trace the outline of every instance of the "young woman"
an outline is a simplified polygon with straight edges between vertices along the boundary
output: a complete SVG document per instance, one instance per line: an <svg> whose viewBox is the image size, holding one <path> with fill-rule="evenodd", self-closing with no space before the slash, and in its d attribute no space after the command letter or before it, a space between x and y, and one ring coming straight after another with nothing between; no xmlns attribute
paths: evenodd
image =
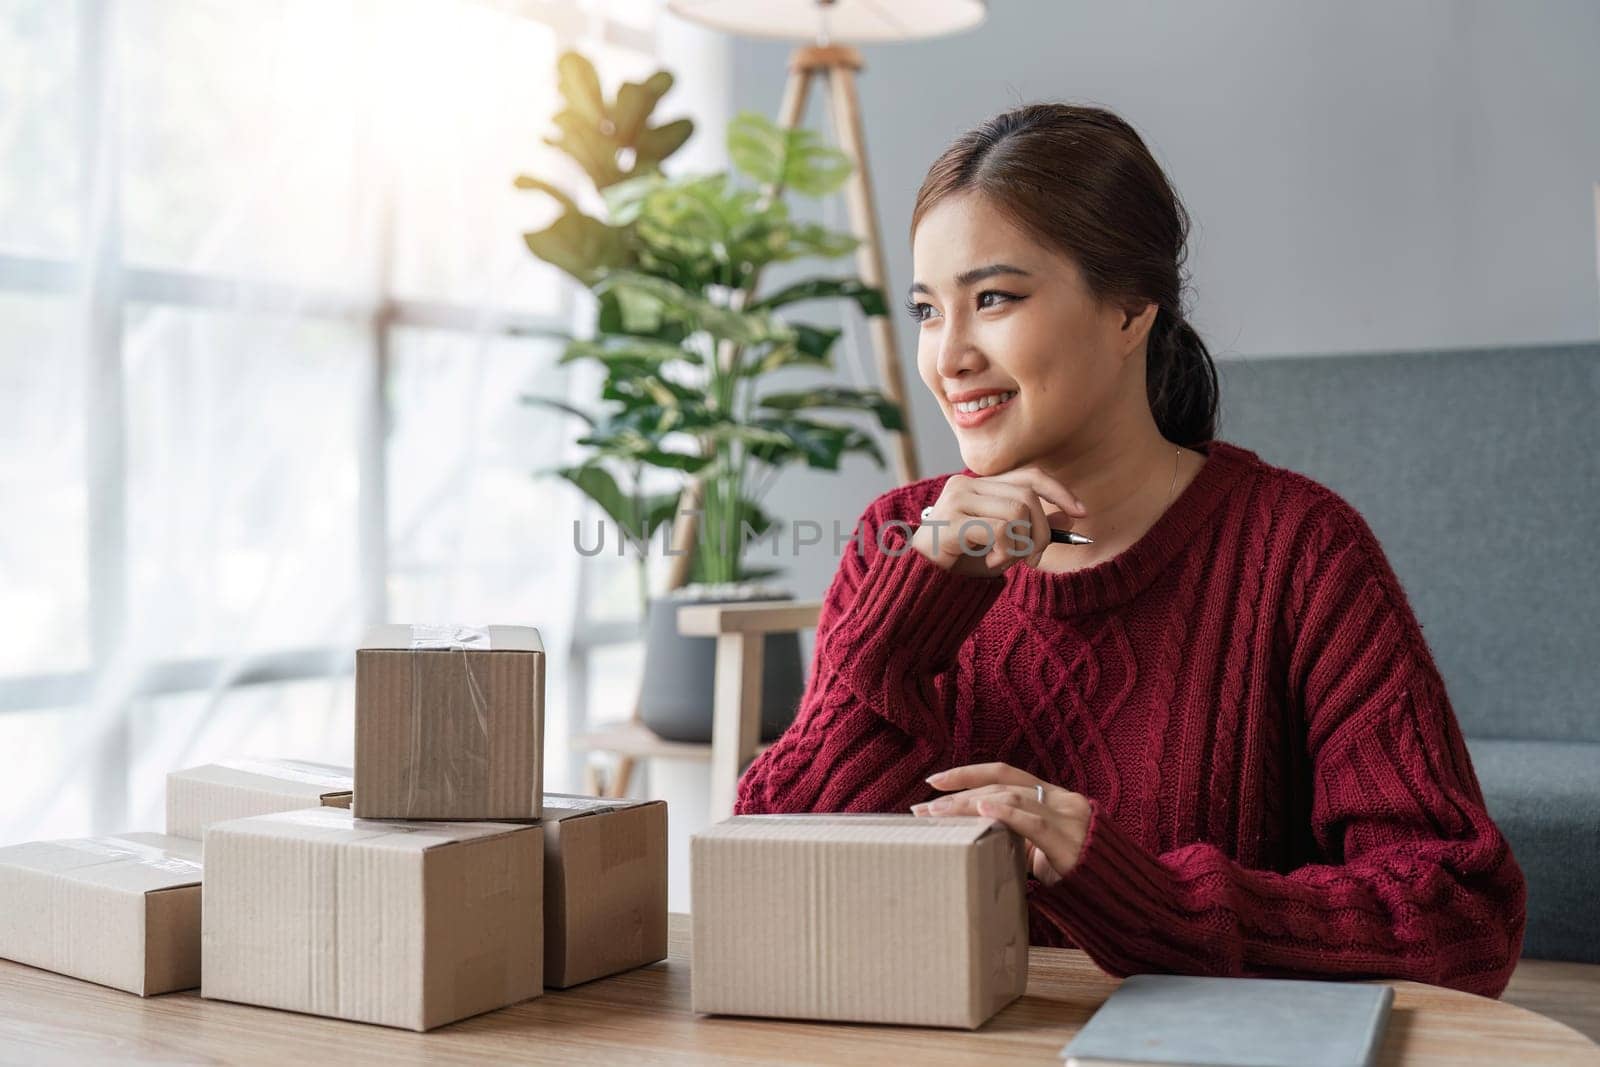
<svg viewBox="0 0 1600 1067"><path fill-rule="evenodd" d="M1489 814L1441 678L1403 590L1366 521L1334 491L1214 436L1219 386L1208 350L1180 312L1188 216L1135 130L1103 109L1040 103L1011 110L961 137L932 165L912 212L915 281L908 310L919 324L918 370L954 430L966 469L890 490L867 507L824 599L810 679L793 725L741 778L737 812L898 811L993 816L1028 841L1031 941L1081 947L1106 971L1341 978L1398 977L1499 996L1520 954L1525 912L1524 876ZM1092 544L1052 543L1050 528L1074 530Z"/></svg>

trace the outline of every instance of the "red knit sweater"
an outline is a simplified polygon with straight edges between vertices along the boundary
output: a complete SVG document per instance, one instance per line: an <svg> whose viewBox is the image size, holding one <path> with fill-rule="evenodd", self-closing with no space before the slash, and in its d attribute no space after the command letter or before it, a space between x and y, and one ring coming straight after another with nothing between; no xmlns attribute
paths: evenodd
<svg viewBox="0 0 1600 1067"><path fill-rule="evenodd" d="M737 812L898 811L939 794L922 779L948 766L1001 760L1089 797L1092 816L1078 864L1053 887L1028 879L1032 942L1080 947L1113 976L1151 971L1228 976L1406 978L1498 997L1520 955L1525 913L1525 878L1489 814L1440 675L1400 584L1365 520L1334 491L1227 442L1212 441L1200 472L1139 542L1112 559L1075 573L1044 573L1021 562L996 579L952 575L909 547L907 528L938 495L947 474L885 492L866 509L824 599L809 680L794 723L741 777Z"/></svg>

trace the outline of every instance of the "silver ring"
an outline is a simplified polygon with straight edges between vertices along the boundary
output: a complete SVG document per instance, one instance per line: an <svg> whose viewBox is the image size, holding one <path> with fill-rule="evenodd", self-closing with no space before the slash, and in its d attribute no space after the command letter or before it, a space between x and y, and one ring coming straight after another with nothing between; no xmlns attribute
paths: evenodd
<svg viewBox="0 0 1600 1067"><path fill-rule="evenodd" d="M1044 802L1044 794L1045 788L1043 784L1036 784L1036 801L1042 806Z"/></svg>

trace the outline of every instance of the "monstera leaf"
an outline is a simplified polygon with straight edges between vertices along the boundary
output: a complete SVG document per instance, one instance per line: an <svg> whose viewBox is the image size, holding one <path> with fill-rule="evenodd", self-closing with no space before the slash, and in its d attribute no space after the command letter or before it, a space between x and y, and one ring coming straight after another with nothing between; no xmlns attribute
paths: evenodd
<svg viewBox="0 0 1600 1067"><path fill-rule="evenodd" d="M755 425L768 432L771 439L755 447L755 453L762 462L775 466L799 462L815 469L838 470L843 455L854 453L866 455L882 468L884 460L875 440L858 427L832 423L786 414L778 416L762 416L755 419Z"/></svg>
<svg viewBox="0 0 1600 1067"><path fill-rule="evenodd" d="M881 316L887 313L886 302L881 289L866 284L858 278L846 277L824 278L818 277L796 282L771 295L746 305L748 310L771 310L798 302L819 299L846 298L854 301L867 316Z"/></svg>
<svg viewBox="0 0 1600 1067"><path fill-rule="evenodd" d="M841 408L867 411L876 416L880 425L885 429L898 430L903 428L903 414L900 407L876 391L834 386L821 386L809 390L765 395L758 402L760 407L785 411L794 411L813 408Z"/></svg>
<svg viewBox="0 0 1600 1067"><path fill-rule="evenodd" d="M780 320L761 311L740 311L717 303L667 280L626 269L606 270L596 284L603 291L616 291L623 302L626 326L631 334L638 327L652 326L667 318L705 331L718 340L729 340L742 345L754 345L795 340L795 331ZM630 322L626 317L631 303L634 315Z"/></svg>
<svg viewBox="0 0 1600 1067"><path fill-rule="evenodd" d="M811 197L827 196L839 190L850 175L852 168L849 157L840 151L823 145L815 132L801 127L785 129L774 124L762 114L742 110L730 123L726 141L729 156L735 167L764 186L774 185Z"/></svg>
<svg viewBox="0 0 1600 1067"><path fill-rule="evenodd" d="M563 151L583 168L597 189L603 190L637 174L658 170L661 162L682 146L693 132L693 123L685 118L653 128L648 123L651 113L675 81L670 73L661 70L642 83L624 82L613 105L605 101L598 76L591 62L579 53L568 51L557 60L558 86L568 105L551 119L561 132L561 137L544 137L544 142Z"/></svg>
<svg viewBox="0 0 1600 1067"><path fill-rule="evenodd" d="M592 285L601 277L601 270L623 266L633 260L629 250L630 236L627 230L612 227L575 210L563 212L546 230L524 234L525 243L536 256L554 265L587 286Z"/></svg>

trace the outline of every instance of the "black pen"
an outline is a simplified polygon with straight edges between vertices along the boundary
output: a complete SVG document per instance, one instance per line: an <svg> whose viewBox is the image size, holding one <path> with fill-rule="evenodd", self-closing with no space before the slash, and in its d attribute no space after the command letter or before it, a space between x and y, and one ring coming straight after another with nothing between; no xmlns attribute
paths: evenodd
<svg viewBox="0 0 1600 1067"><path fill-rule="evenodd" d="M1093 540L1085 536L1072 531L1062 530L1052 527L1050 533L1052 543L1079 545L1094 544ZM933 509L931 505L921 511L921 521L925 523L929 520Z"/></svg>

